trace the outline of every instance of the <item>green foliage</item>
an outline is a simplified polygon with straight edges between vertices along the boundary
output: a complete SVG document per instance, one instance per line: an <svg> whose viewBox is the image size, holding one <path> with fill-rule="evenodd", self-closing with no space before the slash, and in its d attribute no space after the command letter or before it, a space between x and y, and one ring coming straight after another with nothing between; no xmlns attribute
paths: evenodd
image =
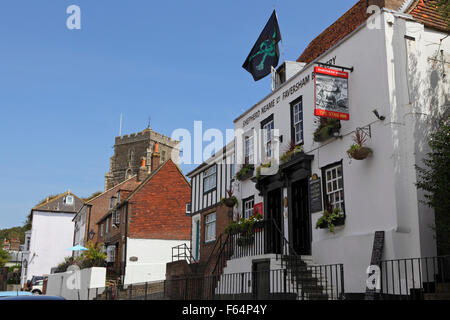
<svg viewBox="0 0 450 320"><path fill-rule="evenodd" d="M261 168L268 168L272 166L271 162L269 162L265 164L262 164L256 168L256 178L258 179L260 177L261 173Z"/></svg>
<svg viewBox="0 0 450 320"><path fill-rule="evenodd" d="M323 216L319 218L316 224L316 229L320 228L323 224L327 224L328 230L333 233L335 232L335 221L339 218L345 218L344 214L342 214L340 209L339 208L335 208L330 214L328 210L324 210Z"/></svg>
<svg viewBox="0 0 450 320"><path fill-rule="evenodd" d="M450 29L450 1L448 0L437 0L438 11L441 16L447 23L448 28Z"/></svg>
<svg viewBox="0 0 450 320"><path fill-rule="evenodd" d="M303 152L303 146L302 146L298 145L300 146L295 146L291 149L286 152L281 156L280 157L280 163L285 163L291 160L294 155L300 152Z"/></svg>
<svg viewBox="0 0 450 320"><path fill-rule="evenodd" d="M425 168L416 166L418 177L417 187L425 191L425 204L434 209L435 217L435 224L434 228L439 254L450 254L450 198L448 194L450 189L450 117L441 120L439 128L432 134L429 143L431 150L426 156L423 161Z"/></svg>
<svg viewBox="0 0 450 320"><path fill-rule="evenodd" d="M66 272L70 265L76 265L81 269L95 267L104 267L107 255L101 250L102 243L95 244L90 240L86 246L88 250L83 252L80 256L75 258L71 256L65 258L64 262L60 263L57 267L56 272Z"/></svg>
<svg viewBox="0 0 450 320"><path fill-rule="evenodd" d="M10 256L8 252L0 248L0 267L2 267L7 263L10 258Z"/></svg>
<svg viewBox="0 0 450 320"><path fill-rule="evenodd" d="M238 207L238 199L234 196L229 197L231 198L221 198L221 203L224 204L225 204L225 203L227 199L231 199L234 203L234 206Z"/></svg>
<svg viewBox="0 0 450 320"><path fill-rule="evenodd" d="M88 250L83 252L82 257L81 255L82 260L81 267L84 268L99 267L103 267L107 256L101 249L102 245L102 243L98 243L96 244L91 241L89 241L86 246Z"/></svg>
<svg viewBox="0 0 450 320"><path fill-rule="evenodd" d="M252 164L247 164L243 166L240 171L236 173L236 178L241 181L246 177L248 173L253 171L254 169L254 165Z"/></svg>
<svg viewBox="0 0 450 320"><path fill-rule="evenodd" d="M28 229L24 226L22 227L16 227L5 229L0 230L0 240L2 244L4 240L5 239L19 239L21 243L24 243L25 237L25 233Z"/></svg>
<svg viewBox="0 0 450 320"><path fill-rule="evenodd" d="M237 240L237 245L243 246L249 244L253 241L253 228L255 223L263 219L262 215L257 214L252 216L247 219L241 218L238 222L232 221L225 229L225 233L238 234L241 236Z"/></svg>
<svg viewBox="0 0 450 320"><path fill-rule="evenodd" d="M319 122L319 124L316 129L313 135L314 137L314 141L319 142L325 141L333 136L333 133L339 130L341 126L339 120L330 118L326 118L320 117Z"/></svg>

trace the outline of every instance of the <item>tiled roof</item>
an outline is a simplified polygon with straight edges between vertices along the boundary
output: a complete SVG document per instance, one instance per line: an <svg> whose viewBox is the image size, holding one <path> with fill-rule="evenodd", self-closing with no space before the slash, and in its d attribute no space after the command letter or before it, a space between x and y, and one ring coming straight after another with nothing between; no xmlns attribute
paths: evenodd
<svg viewBox="0 0 450 320"><path fill-rule="evenodd" d="M426 26L444 31L449 31L448 25L447 23L437 10L437 0L416 0L412 5L407 12L417 20L424 24Z"/></svg>
<svg viewBox="0 0 450 320"><path fill-rule="evenodd" d="M358 1L355 5L311 42L302 54L296 61L299 62L309 63L313 61L323 53L352 32L366 20L366 5L365 1Z"/></svg>
<svg viewBox="0 0 450 320"><path fill-rule="evenodd" d="M367 10L367 4L366 0L360 0L349 10L335 22L313 40L312 41L297 60L297 62L311 63L317 58L364 23L368 16L366 12ZM441 16L437 10L436 0L415 0L406 12L418 21L429 27L438 29L444 31L449 31L446 21ZM389 9L398 10L403 6L407 5L404 1L396 0L385 0L383 6Z"/></svg>

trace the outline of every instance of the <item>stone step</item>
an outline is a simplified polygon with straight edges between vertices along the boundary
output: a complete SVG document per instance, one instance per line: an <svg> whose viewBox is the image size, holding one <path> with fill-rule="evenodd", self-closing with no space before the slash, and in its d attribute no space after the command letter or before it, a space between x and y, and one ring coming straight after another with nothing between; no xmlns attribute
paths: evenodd
<svg viewBox="0 0 450 320"><path fill-rule="evenodd" d="M450 300L450 293L433 293L431 294L424 294L424 300Z"/></svg>

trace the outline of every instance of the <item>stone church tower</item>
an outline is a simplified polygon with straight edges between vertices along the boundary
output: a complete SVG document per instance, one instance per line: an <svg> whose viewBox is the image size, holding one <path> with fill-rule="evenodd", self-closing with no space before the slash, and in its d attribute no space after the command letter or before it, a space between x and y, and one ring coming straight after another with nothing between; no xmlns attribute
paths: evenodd
<svg viewBox="0 0 450 320"><path fill-rule="evenodd" d="M159 154L161 164L171 158L174 163L179 164L179 141L173 140L148 128L136 134L120 136L115 138L114 154L110 159L110 167L109 171L105 176L105 190L109 189L129 178L138 174L142 161L145 160L148 173L151 173L152 154L155 148L155 144L159 144Z"/></svg>

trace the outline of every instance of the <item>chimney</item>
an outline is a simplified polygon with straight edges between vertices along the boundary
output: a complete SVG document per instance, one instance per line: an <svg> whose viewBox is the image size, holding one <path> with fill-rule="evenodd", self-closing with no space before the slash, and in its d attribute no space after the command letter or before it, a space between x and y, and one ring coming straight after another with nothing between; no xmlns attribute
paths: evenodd
<svg viewBox="0 0 450 320"><path fill-rule="evenodd" d="M148 174L148 170L147 170L145 157L143 157L142 156L141 165L139 169L137 179L138 181L142 181L146 178Z"/></svg>
<svg viewBox="0 0 450 320"><path fill-rule="evenodd" d="M151 163L151 172L152 172L158 168L160 164L160 157L159 148L159 144L156 142L154 146L154 150L152 154Z"/></svg>

